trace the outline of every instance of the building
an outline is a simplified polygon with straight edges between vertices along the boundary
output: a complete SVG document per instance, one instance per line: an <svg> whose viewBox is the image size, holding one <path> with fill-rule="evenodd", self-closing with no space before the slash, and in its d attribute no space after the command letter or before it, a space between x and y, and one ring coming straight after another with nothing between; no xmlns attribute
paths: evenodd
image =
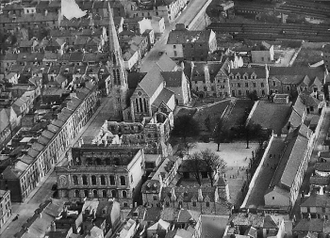
<svg viewBox="0 0 330 238"><path fill-rule="evenodd" d="M266 207L281 207L292 208L294 205L299 194L299 192L310 157L312 150L313 136L310 130L303 123L296 128L292 127L286 139L286 145L283 152L267 191L264 196Z"/></svg>
<svg viewBox="0 0 330 238"><path fill-rule="evenodd" d="M67 99L65 106L59 107L56 118L46 121L46 125L34 133L34 140L30 141L25 148L26 154L21 154L15 158L14 162L10 165L2 172L0 180L0 188L3 189L9 188L11 192L11 200L17 202L23 202L36 187L40 180L42 178L52 171L56 164L66 155L66 151L71 145L82 128L92 116L99 104L99 93L96 86L87 82L84 87L77 88Z"/></svg>
<svg viewBox="0 0 330 238"><path fill-rule="evenodd" d="M127 147L112 148L101 146L86 145L80 148L72 148L72 157L68 166L56 167L56 172L58 180L59 197L79 200L82 198L100 198L107 199L111 197L118 200L123 208L127 208L132 207L135 198L139 192L139 188L144 171L145 156L142 149L135 149Z"/></svg>
<svg viewBox="0 0 330 238"><path fill-rule="evenodd" d="M329 71L330 69L330 44L327 44L322 47L323 55L324 64L327 70Z"/></svg>
<svg viewBox="0 0 330 238"><path fill-rule="evenodd" d="M301 217L305 218L309 218L316 219L314 218L323 219L321 218L329 219L330 213L330 203L329 199L328 194L312 194L311 196L304 199L303 200L300 205L300 209Z"/></svg>
<svg viewBox="0 0 330 238"><path fill-rule="evenodd" d="M167 42L166 47L166 52L168 56L175 60L203 61L207 60L209 54L213 52L217 49L217 45L216 34L212 30L196 31L188 31L183 24L177 24L176 29L170 32Z"/></svg>
<svg viewBox="0 0 330 238"><path fill-rule="evenodd" d="M257 67L253 68L243 68L231 69L229 73L229 80L231 88L231 95L234 97L247 97L251 94L255 94L259 97L264 97L269 95L269 87L268 82L269 72L267 67L260 67L262 68Z"/></svg>
<svg viewBox="0 0 330 238"><path fill-rule="evenodd" d="M269 237L276 238L283 238L286 232L285 227L284 220L282 216L271 215L265 214L254 214L247 211L246 213L242 212L233 214L229 217L227 228L226 226L225 232L223 236L224 238L228 238L233 236L238 237L246 237L255 238L260 237L265 238Z"/></svg>
<svg viewBox="0 0 330 238"><path fill-rule="evenodd" d="M274 62L274 46L269 44L264 41L259 45L254 47L250 50L251 55L251 59L252 63L257 63L266 64Z"/></svg>
<svg viewBox="0 0 330 238"><path fill-rule="evenodd" d="M0 228L0 232L1 232L4 225L10 218L12 214L11 200L10 197L10 190L0 190Z"/></svg>
<svg viewBox="0 0 330 238"><path fill-rule="evenodd" d="M293 229L292 230L292 235L295 237L305 237L307 236L312 237L310 236L316 237L324 235L329 233L330 224L329 220L321 218L322 219L311 219L307 218L309 219L302 219L294 225Z"/></svg>

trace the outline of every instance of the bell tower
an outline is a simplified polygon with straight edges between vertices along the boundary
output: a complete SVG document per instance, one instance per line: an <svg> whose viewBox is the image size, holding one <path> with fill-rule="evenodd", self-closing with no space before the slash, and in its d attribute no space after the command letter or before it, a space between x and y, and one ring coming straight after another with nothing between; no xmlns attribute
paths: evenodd
<svg viewBox="0 0 330 238"><path fill-rule="evenodd" d="M110 2L108 2L109 20L108 38L109 50L108 65L110 72L110 81L106 87L108 87L110 94L113 98L114 110L114 116L121 119L123 118L123 111L129 106L127 105L128 99L127 100L128 92L127 73L125 69L122 56L122 52L119 43L117 32L115 27L113 15L112 10L110 6Z"/></svg>

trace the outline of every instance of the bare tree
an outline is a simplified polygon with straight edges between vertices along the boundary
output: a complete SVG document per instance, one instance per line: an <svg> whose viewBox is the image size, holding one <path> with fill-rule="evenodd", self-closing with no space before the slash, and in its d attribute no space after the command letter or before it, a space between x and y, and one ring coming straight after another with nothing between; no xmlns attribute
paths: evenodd
<svg viewBox="0 0 330 238"><path fill-rule="evenodd" d="M215 175L218 171L219 169L223 169L226 165L225 161L218 155L209 149L208 149L197 152L196 152L191 155L190 155L188 160L185 160L185 166L187 170L193 174L199 185L201 185L201 173L207 173L207 175L210 180L211 186L215 185L214 184Z"/></svg>

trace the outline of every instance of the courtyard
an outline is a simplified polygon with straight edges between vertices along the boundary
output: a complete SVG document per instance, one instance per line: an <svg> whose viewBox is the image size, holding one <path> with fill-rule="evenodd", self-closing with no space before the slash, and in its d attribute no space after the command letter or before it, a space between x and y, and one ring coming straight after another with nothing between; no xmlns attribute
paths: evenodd
<svg viewBox="0 0 330 238"><path fill-rule="evenodd" d="M241 188L242 190L243 185L247 178L246 173L246 169L248 168L250 159L252 156L252 151L254 151L258 148L259 144L257 143L250 143L248 150L246 147L246 143L242 142L238 142L234 143L222 143L220 146L220 151L217 151L217 143L196 143L195 147L191 149L190 153L192 153L207 149L210 149L220 156L224 160L226 164L226 168L223 172L229 187L230 196L231 200L230 202L235 205L240 206L242 202L243 198Z"/></svg>

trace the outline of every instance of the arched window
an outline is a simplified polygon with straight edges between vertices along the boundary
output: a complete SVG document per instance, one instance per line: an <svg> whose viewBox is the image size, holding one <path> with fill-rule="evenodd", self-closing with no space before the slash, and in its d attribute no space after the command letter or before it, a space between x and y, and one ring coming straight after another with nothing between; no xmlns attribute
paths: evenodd
<svg viewBox="0 0 330 238"><path fill-rule="evenodd" d="M127 192L126 191L122 191L122 194L123 198L127 198Z"/></svg>
<svg viewBox="0 0 330 238"><path fill-rule="evenodd" d="M73 183L74 185L78 185L78 177L75 175L73 175L72 180L73 178Z"/></svg>
<svg viewBox="0 0 330 238"><path fill-rule="evenodd" d="M93 197L96 198L98 197L98 194L97 190L93 190Z"/></svg>
<svg viewBox="0 0 330 238"><path fill-rule="evenodd" d="M107 191L106 190L102 190L102 194L103 198L106 198L107 196Z"/></svg>
<svg viewBox="0 0 330 238"><path fill-rule="evenodd" d="M110 177L110 185L115 185L115 177L112 175L110 175L109 179Z"/></svg>
<svg viewBox="0 0 330 238"><path fill-rule="evenodd" d="M102 185L106 185L105 176L103 175L100 176L101 184Z"/></svg>
<svg viewBox="0 0 330 238"><path fill-rule="evenodd" d="M110 159L106 159L105 161L106 165L110 165Z"/></svg>
<svg viewBox="0 0 330 238"><path fill-rule="evenodd" d="M206 207L209 207L210 205L210 203L208 202L206 202Z"/></svg>
<svg viewBox="0 0 330 238"><path fill-rule="evenodd" d="M126 185L125 177L124 176L120 176L120 181L121 185Z"/></svg>
<svg viewBox="0 0 330 238"><path fill-rule="evenodd" d="M89 191L88 190L84 190L84 194L86 198L87 197L88 199L89 195Z"/></svg>
<svg viewBox="0 0 330 238"><path fill-rule="evenodd" d="M92 175L91 177L92 181L92 185L96 185L96 176Z"/></svg>
<svg viewBox="0 0 330 238"><path fill-rule="evenodd" d="M100 158L96 158L95 163L97 165L101 165L102 163L101 159Z"/></svg>
<svg viewBox="0 0 330 238"><path fill-rule="evenodd" d="M82 176L83 185L88 185L87 178L87 176L85 175Z"/></svg>
<svg viewBox="0 0 330 238"><path fill-rule="evenodd" d="M116 190L111 190L111 195L112 197L116 197L117 195Z"/></svg>
<svg viewBox="0 0 330 238"><path fill-rule="evenodd" d="M80 196L79 190L75 190L75 192L74 196L77 198L81 197Z"/></svg>

